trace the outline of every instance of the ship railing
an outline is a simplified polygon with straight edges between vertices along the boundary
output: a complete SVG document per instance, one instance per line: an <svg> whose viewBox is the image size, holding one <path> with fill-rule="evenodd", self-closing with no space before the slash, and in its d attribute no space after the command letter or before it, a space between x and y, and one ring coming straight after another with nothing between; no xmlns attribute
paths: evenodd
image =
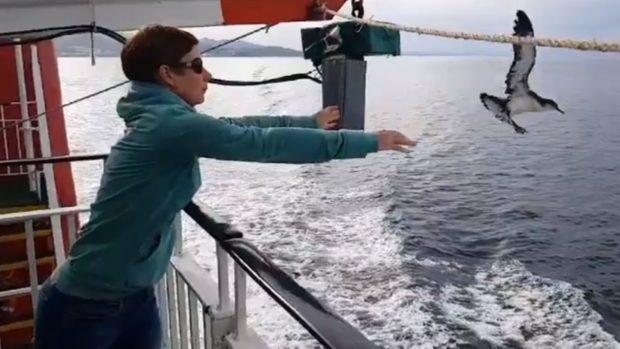
<svg viewBox="0 0 620 349"><path fill-rule="evenodd" d="M12 297L21 296L30 293L32 298L33 312L36 311L36 305L38 298L38 291L43 280L38 280L38 267L35 244L35 234L34 223L36 220L54 217L64 217L74 216L80 213L89 211L89 208L84 206L76 206L51 209L44 209L29 211L24 211L0 214L0 226L20 223L24 223L24 230L26 245L27 261L29 277L29 286L25 287L0 291L0 300ZM69 220L75 224L68 224L68 239L69 243L75 241L77 229L74 218ZM52 231L52 237L54 248L59 243L64 243L63 235L55 236ZM58 254L55 258L56 264L64 262L64 255L59 262Z"/></svg>
<svg viewBox="0 0 620 349"><path fill-rule="evenodd" d="M378 348L359 331L299 284L250 242L233 226L225 221L199 200L195 199L184 208L184 213L215 240L217 265L217 281L211 278L208 270L201 267L190 253L183 250L181 220L180 214L176 219L177 245L165 276L155 287L164 333L164 347L174 349L189 349L227 347L232 349L270 348L247 323L247 275L313 336L324 348ZM28 227L36 219L55 216L72 216L88 212L89 208L84 206L51 209L11 213L0 215L0 225L19 222L26 225L27 254L30 277L30 287L0 292L0 299L28 293L32 296L34 307L42 280L37 280L34 234ZM79 156L68 156L23 160L0 161L0 169L4 166L25 165L93 160L106 160L107 153ZM75 240L78 231L77 227L69 225L68 238L71 243ZM233 260L233 299L231 299L231 277L228 264ZM53 241L64 243L61 235Z"/></svg>
<svg viewBox="0 0 620 349"><path fill-rule="evenodd" d="M0 161L10 159L10 149L9 144L21 144L23 136L24 137L22 133L26 131L24 127L9 127L19 120L9 119L6 110L7 107L16 103L10 103L4 104L0 103L0 140L1 138L5 144L0 144L4 149L3 153L0 154ZM0 168L0 176L7 176L36 173L36 169L33 167L28 168L26 165L17 165L15 166L9 166L4 168ZM20 147L16 147L15 154L19 158L25 158L25 151Z"/></svg>

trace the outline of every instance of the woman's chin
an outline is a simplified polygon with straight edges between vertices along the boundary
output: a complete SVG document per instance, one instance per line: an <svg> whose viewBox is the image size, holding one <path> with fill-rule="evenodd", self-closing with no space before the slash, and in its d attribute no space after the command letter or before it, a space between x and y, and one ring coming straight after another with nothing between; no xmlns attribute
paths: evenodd
<svg viewBox="0 0 620 349"><path fill-rule="evenodd" d="M189 103L193 106L198 105L204 103L205 99L205 97L204 95L200 95L193 99L191 103Z"/></svg>

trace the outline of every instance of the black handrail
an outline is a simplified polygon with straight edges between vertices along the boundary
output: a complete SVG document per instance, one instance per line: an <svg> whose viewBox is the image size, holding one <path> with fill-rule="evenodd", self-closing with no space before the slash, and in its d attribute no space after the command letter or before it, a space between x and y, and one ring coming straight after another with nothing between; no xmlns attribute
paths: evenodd
<svg viewBox="0 0 620 349"><path fill-rule="evenodd" d="M243 234L232 226L221 219L198 200L188 203L184 210L198 225L211 235L244 271L283 308L305 328L317 340L326 348L337 349L343 349L356 348L363 349L380 347L372 342L329 307L321 302L276 265L247 240L243 238ZM34 159L0 161L0 168L4 166L13 166L106 159L108 154L94 154L92 155L66 156Z"/></svg>
<svg viewBox="0 0 620 349"><path fill-rule="evenodd" d="M322 344L326 348L350 349L381 348L370 341L360 332L326 305L322 303L275 264L248 241L242 238L240 233L231 226L226 223L213 218L206 207L202 203L194 201L189 203L184 210L193 220L215 239L230 256L244 269L247 274Z"/></svg>
<svg viewBox="0 0 620 349"><path fill-rule="evenodd" d="M31 159L6 160L0 161L0 167L11 167L16 166L35 165L53 163L75 162L82 161L103 160L107 159L108 155L107 153L99 153L97 154L71 155L39 158Z"/></svg>

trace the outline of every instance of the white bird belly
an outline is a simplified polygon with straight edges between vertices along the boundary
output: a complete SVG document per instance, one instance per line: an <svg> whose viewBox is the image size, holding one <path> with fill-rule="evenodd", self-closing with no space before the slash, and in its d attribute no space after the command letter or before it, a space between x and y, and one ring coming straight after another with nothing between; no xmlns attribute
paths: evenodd
<svg viewBox="0 0 620 349"><path fill-rule="evenodd" d="M527 96L521 96L513 98L509 101L508 107L511 115L522 114L522 113L542 111L541 107L534 98Z"/></svg>

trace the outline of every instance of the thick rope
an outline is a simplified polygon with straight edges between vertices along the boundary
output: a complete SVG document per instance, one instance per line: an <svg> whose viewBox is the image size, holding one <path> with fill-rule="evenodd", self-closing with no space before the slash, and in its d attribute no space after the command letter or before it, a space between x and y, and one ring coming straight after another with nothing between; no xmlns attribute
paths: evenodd
<svg viewBox="0 0 620 349"><path fill-rule="evenodd" d="M324 6L323 11L329 14L371 26L381 27L389 29L426 35L458 39L493 42L498 43L529 44L533 44L540 46L558 48L563 48L586 51L615 52L620 52L620 43L613 43L597 42L596 40L588 41L584 41L565 39L533 38L529 38L496 34L492 35L473 33L447 31L420 27L399 25L387 22L358 18L332 10Z"/></svg>

